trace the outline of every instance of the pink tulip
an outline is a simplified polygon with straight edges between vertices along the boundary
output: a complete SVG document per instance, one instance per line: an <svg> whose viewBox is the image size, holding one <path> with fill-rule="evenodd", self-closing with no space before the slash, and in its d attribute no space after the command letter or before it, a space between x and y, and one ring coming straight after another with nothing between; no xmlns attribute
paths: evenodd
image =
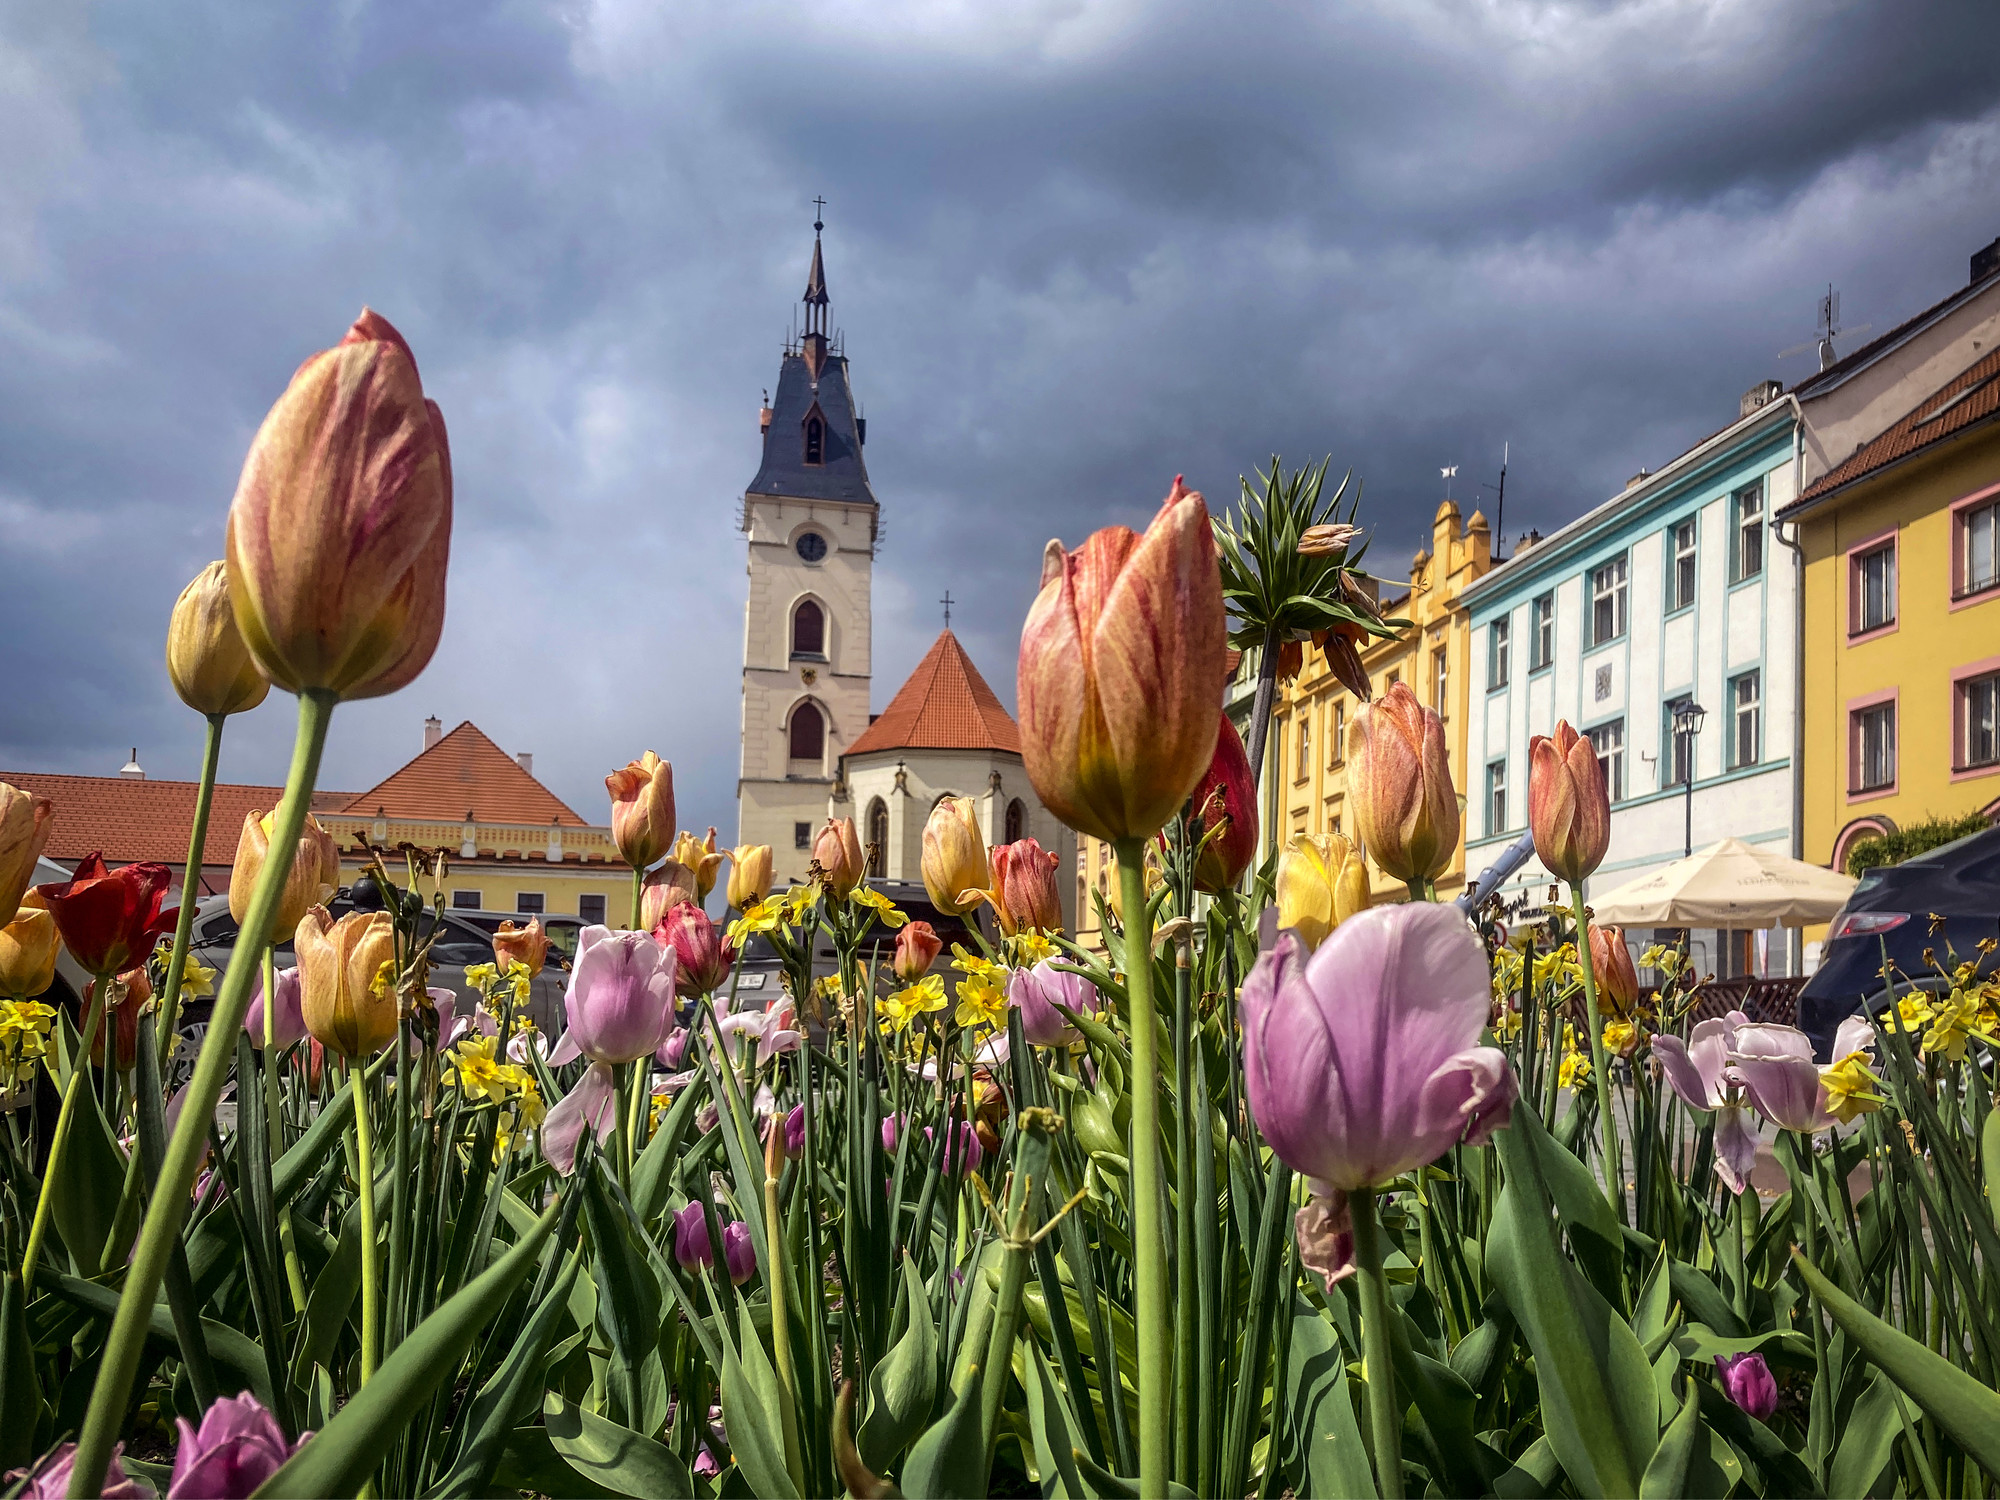
<svg viewBox="0 0 2000 1500"><path fill-rule="evenodd" d="M291 1456L310 1434L303 1434L297 1443L288 1442L276 1419L247 1391L236 1396L218 1399L205 1412L198 1430L185 1418L178 1418L179 1440L167 1495L168 1500L246 1500Z"/></svg>
<svg viewBox="0 0 2000 1500"><path fill-rule="evenodd" d="M653 930L654 939L677 954L677 989L696 999L713 993L726 982L736 959L736 950L706 912L694 902L683 901L673 906Z"/></svg>
<svg viewBox="0 0 2000 1500"><path fill-rule="evenodd" d="M73 1441L60 1445L19 1491L20 1500L65 1500L70 1488L76 1445ZM155 1493L151 1486L128 1476L122 1465L123 1442L113 1447L102 1487L96 1491L105 1500L151 1500ZM2 1482L11 1482L15 1476L9 1473Z"/></svg>
<svg viewBox="0 0 2000 1500"><path fill-rule="evenodd" d="M674 1255L683 1270L690 1272L715 1266L715 1256L709 1234L705 1209L700 1201L692 1201L675 1215L675 1234ZM723 1257L725 1268L734 1283L740 1285L756 1273L756 1259L747 1224L733 1221L722 1224Z"/></svg>
<svg viewBox="0 0 2000 1500"><path fill-rule="evenodd" d="M733 1283L740 1286L756 1274L756 1256L748 1225L740 1220L725 1225L722 1232L725 1265Z"/></svg>
<svg viewBox="0 0 2000 1500"><path fill-rule="evenodd" d="M1747 1414L1761 1422L1769 1418L1778 1404L1777 1386L1763 1357L1755 1352L1738 1355L1718 1357L1716 1361L1717 1374L1729 1399Z"/></svg>
<svg viewBox="0 0 2000 1500"><path fill-rule="evenodd" d="M970 1122L957 1121L948 1128L942 1171L947 1175L963 1175L977 1170L984 1157L984 1150L977 1136L976 1129ZM924 1132L927 1144L935 1140L933 1127L926 1127Z"/></svg>
<svg viewBox="0 0 2000 1500"><path fill-rule="evenodd" d="M280 1051L303 1039L306 1033L301 1006L302 990L300 970L294 966L276 973L276 1009L274 1021L273 1046ZM245 1029L254 1048L261 1050L265 1047L264 995L261 971L257 991L246 1014Z"/></svg>
<svg viewBox="0 0 2000 1500"><path fill-rule="evenodd" d="M683 1068L691 1038L691 1034L686 1027L676 1026L656 1050L655 1057L659 1065L673 1072L678 1072Z"/></svg>
<svg viewBox="0 0 2000 1500"><path fill-rule="evenodd" d="M663 948L647 934L595 926L583 929L566 996L567 1030L548 1060L555 1066L585 1055L597 1063L626 1063L655 1053L674 1025L676 957L673 947Z"/></svg>
<svg viewBox="0 0 2000 1500"><path fill-rule="evenodd" d="M886 1155L895 1156L903 1123L901 1114L889 1114L880 1121L880 1133L883 1149Z"/></svg>
<svg viewBox="0 0 2000 1500"><path fill-rule="evenodd" d="M1741 1011L1731 1011L1727 1016L1698 1022L1685 1042L1669 1033L1655 1034L1650 1044L1669 1086L1692 1110L1715 1113L1715 1172L1732 1194L1742 1194L1754 1163L1758 1139L1758 1125L1745 1106L1741 1077L1729 1064L1732 1039L1748 1021Z"/></svg>
<svg viewBox="0 0 2000 1500"><path fill-rule="evenodd" d="M1797 1028L1769 1023L1753 1023L1736 1028L1731 1044L1731 1057L1755 1108L1778 1127L1810 1134L1829 1128L1833 1123L1810 1040Z"/></svg>
<svg viewBox="0 0 2000 1500"><path fill-rule="evenodd" d="M1080 974L1057 967L1052 960L1044 960L1028 969L1017 969L1011 975L1008 989L1009 1003L1021 1013L1023 1034L1029 1043L1040 1046L1069 1046L1080 1039L1080 1034L1055 1007L1060 1004L1077 1015L1097 1013L1100 998L1094 986Z"/></svg>
<svg viewBox="0 0 2000 1500"><path fill-rule="evenodd" d="M748 1035L758 1038L756 1061L760 1068L779 1053L796 1051L803 1041L803 1033L797 1026L793 1003L788 996L766 1011L746 1010L723 1017L715 1024L722 1035Z"/></svg>
<svg viewBox="0 0 2000 1500"><path fill-rule="evenodd" d="M575 1171L575 1154L586 1127L599 1142L608 1136L616 1123L617 1112L616 1081L611 1065L602 1062L592 1064L565 1096L549 1109L541 1130L542 1156L564 1177Z"/></svg>

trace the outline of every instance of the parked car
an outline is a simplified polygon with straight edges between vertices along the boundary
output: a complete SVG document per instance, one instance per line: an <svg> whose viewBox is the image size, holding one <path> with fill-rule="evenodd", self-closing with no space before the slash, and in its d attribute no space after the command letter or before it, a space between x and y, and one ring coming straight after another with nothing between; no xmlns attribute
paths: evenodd
<svg viewBox="0 0 2000 1500"><path fill-rule="evenodd" d="M2000 955L1978 953L1981 940L2000 938L2000 826L1973 834L1895 865L1868 870L1830 925L1820 965L1800 992L1799 1023L1826 1062L1840 1021L1862 1009L1887 988L1882 971L1885 955L1902 977L1921 982L1936 971L1923 955L1931 949L1940 965L1982 957L1982 973L2000 973Z"/></svg>

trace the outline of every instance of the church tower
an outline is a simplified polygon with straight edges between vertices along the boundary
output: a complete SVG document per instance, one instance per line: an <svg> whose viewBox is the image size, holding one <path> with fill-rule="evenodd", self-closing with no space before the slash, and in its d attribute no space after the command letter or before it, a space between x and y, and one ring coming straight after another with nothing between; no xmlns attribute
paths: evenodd
<svg viewBox="0 0 2000 1500"><path fill-rule="evenodd" d="M744 495L740 526L747 538L749 584L744 642L738 842L771 845L778 884L806 877L813 835L826 817L853 814L840 773L841 756L869 726L872 565L878 532L878 510L863 460L866 418L857 417L842 342L828 333L829 300L820 241L823 224L817 220L800 336L785 347L774 400L761 407L762 463Z"/></svg>

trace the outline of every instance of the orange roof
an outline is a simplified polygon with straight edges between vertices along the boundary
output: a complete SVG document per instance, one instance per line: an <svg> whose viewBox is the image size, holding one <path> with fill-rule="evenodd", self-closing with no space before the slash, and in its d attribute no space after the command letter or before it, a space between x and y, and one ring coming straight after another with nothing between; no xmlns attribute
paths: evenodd
<svg viewBox="0 0 2000 1500"><path fill-rule="evenodd" d="M846 751L850 755L897 749L985 749L1021 753L1018 727L964 651L954 634L947 628L886 707Z"/></svg>
<svg viewBox="0 0 2000 1500"><path fill-rule="evenodd" d="M356 816L372 816L379 808L392 818L456 821L471 815L488 824L591 826L473 724L466 720L374 788L349 798L339 811Z"/></svg>
<svg viewBox="0 0 2000 1500"><path fill-rule="evenodd" d="M1811 503L2000 413L2000 349L1996 349L1964 370L1932 396L1812 484L1786 512Z"/></svg>
<svg viewBox="0 0 2000 1500"><path fill-rule="evenodd" d="M0 771L0 780L50 798L54 805L46 856L66 863L100 850L110 865L147 861L166 863L178 870L187 859L189 833L199 789L196 782ZM215 787L202 861L204 865L231 865L246 816L252 812L270 812L281 799L283 787L220 783ZM319 814L338 809L352 795L344 792L315 792L312 809Z"/></svg>

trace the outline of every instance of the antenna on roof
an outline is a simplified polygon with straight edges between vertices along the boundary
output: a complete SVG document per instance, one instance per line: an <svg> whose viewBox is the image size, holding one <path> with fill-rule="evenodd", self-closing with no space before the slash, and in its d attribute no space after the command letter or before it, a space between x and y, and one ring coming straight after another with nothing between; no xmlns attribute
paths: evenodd
<svg viewBox="0 0 2000 1500"><path fill-rule="evenodd" d="M1482 484L1482 488L1493 489L1497 491L1496 516L1493 534L1492 562L1501 562L1500 549L1504 543L1504 491L1509 458L1510 443L1503 441L1503 456L1498 486Z"/></svg>
<svg viewBox="0 0 2000 1500"><path fill-rule="evenodd" d="M1831 367L1839 358L1833 342L1835 336L1845 333L1857 336L1867 333L1873 324L1865 324L1849 329L1843 329L1840 324L1840 295L1830 282L1826 292L1818 301L1817 315L1818 331L1815 338L1792 346L1776 355L1781 359L1816 350L1819 357L1819 368L1823 371Z"/></svg>

